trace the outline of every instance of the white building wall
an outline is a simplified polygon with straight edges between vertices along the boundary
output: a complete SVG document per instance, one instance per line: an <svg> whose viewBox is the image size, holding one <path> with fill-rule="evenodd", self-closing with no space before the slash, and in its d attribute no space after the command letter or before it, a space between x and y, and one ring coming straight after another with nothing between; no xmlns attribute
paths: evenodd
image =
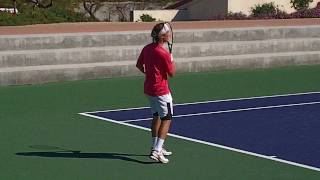
<svg viewBox="0 0 320 180"><path fill-rule="evenodd" d="M179 12L179 10L134 10L133 13L133 20L134 22L138 22L142 20L140 18L143 14L147 14L151 16L151 17L156 19L156 21L171 21L177 17Z"/></svg>

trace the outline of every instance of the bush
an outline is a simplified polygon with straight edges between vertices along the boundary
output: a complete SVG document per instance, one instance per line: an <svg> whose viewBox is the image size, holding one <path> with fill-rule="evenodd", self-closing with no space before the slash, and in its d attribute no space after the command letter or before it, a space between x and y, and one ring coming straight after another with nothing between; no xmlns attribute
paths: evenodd
<svg viewBox="0 0 320 180"><path fill-rule="evenodd" d="M229 12L226 14L221 14L213 16L210 20L243 20L248 19L248 16L245 14L241 12L233 13L235 12Z"/></svg>
<svg viewBox="0 0 320 180"><path fill-rule="evenodd" d="M4 26L7 25L18 25L39 24L55 23L66 22L76 22L91 21L93 20L84 16L86 15L79 13L77 13L67 8L65 8L54 6L51 7L46 9L35 7L36 8L32 8L29 6L24 6L19 8L19 14L15 16L11 14L7 13L0 13L0 25Z"/></svg>
<svg viewBox="0 0 320 180"><path fill-rule="evenodd" d="M291 14L291 17L294 18L320 18L320 2L317 7L312 9L306 9L300 10Z"/></svg>
<svg viewBox="0 0 320 180"><path fill-rule="evenodd" d="M290 0L290 2L292 5L292 7L298 11L307 9L309 8L309 4L314 1L312 0Z"/></svg>
<svg viewBox="0 0 320 180"><path fill-rule="evenodd" d="M265 3L261 5L256 5L252 8L251 9L251 13L253 17L268 17L273 16L277 14L278 8L274 3L275 2L271 2L269 3Z"/></svg>
<svg viewBox="0 0 320 180"><path fill-rule="evenodd" d="M144 14L140 16L141 21L144 22L153 22L157 20L151 16L147 14Z"/></svg>
<svg viewBox="0 0 320 180"><path fill-rule="evenodd" d="M276 14L273 14L272 18L277 19L291 19L291 17L292 19L291 14L289 14L284 11L277 9L277 10Z"/></svg>
<svg viewBox="0 0 320 180"><path fill-rule="evenodd" d="M6 12L0 12L0 26L9 25L14 25L14 21L13 23L14 16L13 18L14 15Z"/></svg>
<svg viewBox="0 0 320 180"><path fill-rule="evenodd" d="M59 22L76 22L85 21L89 21L91 20L83 15L85 14L78 13L71 10L66 9L59 7L54 7L56 8L52 8L48 11L44 13L48 21Z"/></svg>

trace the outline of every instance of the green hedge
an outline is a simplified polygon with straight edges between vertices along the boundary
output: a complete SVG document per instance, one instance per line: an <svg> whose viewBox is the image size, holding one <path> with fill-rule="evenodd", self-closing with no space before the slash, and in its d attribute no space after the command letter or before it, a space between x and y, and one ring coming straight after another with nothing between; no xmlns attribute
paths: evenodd
<svg viewBox="0 0 320 180"><path fill-rule="evenodd" d="M21 25L36 24L58 23L65 22L81 22L92 21L92 19L85 17L84 14L74 12L70 10L63 8L54 6L47 9L34 8L23 8L20 10L18 15L14 15L9 13L5 13L1 12L0 15L0 25L3 26Z"/></svg>

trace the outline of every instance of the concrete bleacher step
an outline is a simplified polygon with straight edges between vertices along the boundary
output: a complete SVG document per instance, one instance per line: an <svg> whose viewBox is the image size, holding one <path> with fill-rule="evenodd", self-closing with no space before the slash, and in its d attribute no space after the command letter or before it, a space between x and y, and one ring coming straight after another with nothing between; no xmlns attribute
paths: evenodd
<svg viewBox="0 0 320 180"><path fill-rule="evenodd" d="M85 47L125 46L134 45L143 45L151 41L150 35L150 31L125 31L123 32L76 33L56 34L21 35L0 35L0 51L15 50L27 50L50 49L78 48ZM251 41L271 39L298 38L320 38L320 26L314 25L315 26L279 27L263 27L241 28L211 29L176 30L174 34L175 36L174 40L178 43L201 42L237 41Z"/></svg>
<svg viewBox="0 0 320 180"><path fill-rule="evenodd" d="M133 61L124 61L120 62L114 62L92 63L79 64L57 65L52 65L34 66L22 67L0 68L0 85L8 85L31 84L38 84L50 82L65 81L75 80L92 79L107 77L122 76L129 75L133 75L137 74L134 63Z"/></svg>
<svg viewBox="0 0 320 180"><path fill-rule="evenodd" d="M300 52L285 52L271 53L251 54L235 55L213 56L199 57L183 58L179 58L175 60L177 64L177 72L197 72L217 70L230 69L245 68L252 69L259 68L263 68L280 67L294 65L303 65L320 64L320 51L302 51Z"/></svg>
<svg viewBox="0 0 320 180"><path fill-rule="evenodd" d="M71 64L101 62L124 61L129 60L136 59L142 48L141 46L115 46L113 47L104 47L82 48L54 49L27 50L21 51L6 51L0 52L0 63L1 67L11 67L45 65Z"/></svg>
<svg viewBox="0 0 320 180"><path fill-rule="evenodd" d="M48 65L73 64L103 62L123 61L136 60L140 53L143 46L139 45L140 46L120 46L102 47L80 48L56 49L25 50L11 51L0 51L0 67L20 67L27 66ZM316 51L320 49L320 38L296 38L294 39L276 39L256 41L233 41L190 43L178 43L174 44L174 57L179 58L214 56L231 55L252 54L280 52L311 51Z"/></svg>
<svg viewBox="0 0 320 180"><path fill-rule="evenodd" d="M183 43L174 45L174 56L179 58L184 57L184 58L189 57L219 56L224 55L231 55L252 54L267 53L284 52L307 51L315 51L320 50L320 38L294 38L290 39L276 39L253 41L226 41L207 43Z"/></svg>
<svg viewBox="0 0 320 180"><path fill-rule="evenodd" d="M107 62L76 64L43 65L35 66L20 67L0 68L0 85L7 85L32 84L37 84L51 82L90 79L95 79L119 76L132 76L142 74L135 68L135 60L131 60L129 61ZM251 68L266 68L293 65L316 64L320 64L320 51L304 51L300 52L288 52L272 53L254 54L236 55L214 56L180 58L176 58L175 61L177 65L177 72L193 72L208 71L220 69Z"/></svg>
<svg viewBox="0 0 320 180"><path fill-rule="evenodd" d="M70 48L93 47L118 46L139 45L145 43L146 41L150 41L150 34L146 31L139 32L135 31L131 32L127 31L125 32L97 32L77 33L55 34L43 34L21 35L8 35L0 36L0 51L9 50L27 50L50 49L61 49Z"/></svg>

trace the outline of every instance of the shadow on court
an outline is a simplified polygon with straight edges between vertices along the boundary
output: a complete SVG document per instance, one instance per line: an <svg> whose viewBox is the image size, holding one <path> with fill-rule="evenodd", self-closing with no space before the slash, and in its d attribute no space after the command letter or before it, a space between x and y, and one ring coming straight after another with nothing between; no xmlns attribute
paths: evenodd
<svg viewBox="0 0 320 180"><path fill-rule="evenodd" d="M135 159L134 157L143 157L148 158L148 155L133 154L121 153L84 153L80 151L51 151L47 152L19 152L15 154L19 156L38 157L56 158L60 158L89 159L111 159L120 160L137 163L142 164L155 164L159 162L146 161L143 161Z"/></svg>

